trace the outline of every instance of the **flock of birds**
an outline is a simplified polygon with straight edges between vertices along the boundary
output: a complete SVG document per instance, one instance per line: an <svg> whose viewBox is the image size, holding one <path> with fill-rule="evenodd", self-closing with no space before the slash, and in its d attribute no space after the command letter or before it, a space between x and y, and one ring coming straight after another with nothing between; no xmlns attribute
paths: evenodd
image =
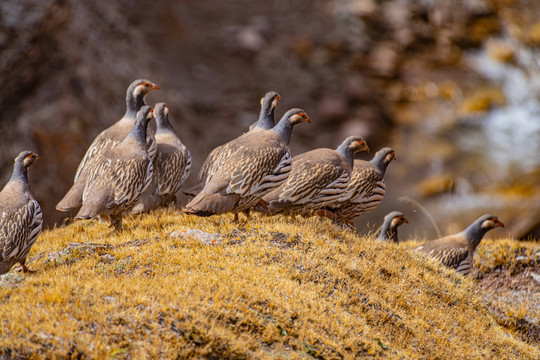
<svg viewBox="0 0 540 360"><path fill-rule="evenodd" d="M187 214L200 216L233 213L237 221L240 211L250 218L250 211L257 211L268 215L283 214L309 216L315 215L328 217L337 223L351 226L354 219L374 209L383 199L385 192L384 174L389 163L396 158L393 148L385 147L378 151L371 161L355 160L355 154L370 150L361 136L349 136L335 149L320 148L292 157L289 148L292 130L297 125L311 122L305 111L297 108L287 111L278 122L274 125L274 111L280 99L277 92L268 92L262 100L259 119L248 131L237 138L213 150L208 156L199 172L197 185L183 191L193 197L182 211ZM134 81L127 89L125 114L119 121L99 134L89 147L76 172L73 185L56 207L60 211L71 211L79 209L75 219L108 218L116 231L122 230L122 218L124 214L145 212L176 201L176 194L190 173L191 167L190 153L177 136L169 120L169 111L165 103L159 103L153 108L145 104L145 95L160 87L145 79ZM12 176L0 193L0 274L6 273L18 262L27 273L26 260L29 251L42 229L42 212L28 185L27 170L40 156L30 151L23 151L16 157ZM488 230L505 226L495 215L483 215L462 232L425 243L415 250L465 275L471 272L474 251ZM408 221L401 212L393 212L385 216L379 239L398 242L397 228ZM153 117L156 122L155 134L148 130L148 124Z"/></svg>

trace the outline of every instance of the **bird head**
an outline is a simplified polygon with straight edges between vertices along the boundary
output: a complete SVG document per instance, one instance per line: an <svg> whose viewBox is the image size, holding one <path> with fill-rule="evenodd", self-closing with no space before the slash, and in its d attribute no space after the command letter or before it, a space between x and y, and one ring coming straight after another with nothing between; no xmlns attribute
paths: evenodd
<svg viewBox="0 0 540 360"><path fill-rule="evenodd" d="M15 160L15 162L20 161L22 161L23 165L27 168L29 167L33 164L39 159L39 155L31 151L24 151L19 154Z"/></svg>
<svg viewBox="0 0 540 360"><path fill-rule="evenodd" d="M137 119L141 118L145 118L149 120L151 120L154 115L154 109L150 106L146 105L141 108L141 109L137 114Z"/></svg>
<svg viewBox="0 0 540 360"><path fill-rule="evenodd" d="M395 155L395 153L393 149L389 149L391 150L386 154L385 159L385 163L390 163L392 161L397 159Z"/></svg>
<svg viewBox="0 0 540 360"><path fill-rule="evenodd" d="M404 216L404 215L400 213L396 213L398 214L395 214L392 220L391 225L392 228L395 228L403 224L404 223L408 223L408 221Z"/></svg>
<svg viewBox="0 0 540 360"><path fill-rule="evenodd" d="M311 123L310 119L304 110L300 109L291 109L293 110L289 110L286 114L288 117L289 122L294 126L295 125L306 122Z"/></svg>
<svg viewBox="0 0 540 360"><path fill-rule="evenodd" d="M486 215L482 217L481 228L484 230L488 230L500 227L504 228L504 225L496 216L492 215Z"/></svg>
<svg viewBox="0 0 540 360"><path fill-rule="evenodd" d="M266 108L265 103L269 103L271 108L274 109L276 108L278 104L281 97L278 93L274 91L270 91L262 98L261 99L260 104L261 102L261 107Z"/></svg>
<svg viewBox="0 0 540 360"><path fill-rule="evenodd" d="M142 79L140 79L133 82L130 87L133 97L136 98L140 95L145 95L150 92L150 91L159 89L159 86L155 84L148 80Z"/></svg>
<svg viewBox="0 0 540 360"><path fill-rule="evenodd" d="M369 148L367 144L363 138L359 136L352 136L348 138L344 141L349 144L348 145L349 148L352 152L352 154L357 154L357 153L365 151L365 152L369 152Z"/></svg>

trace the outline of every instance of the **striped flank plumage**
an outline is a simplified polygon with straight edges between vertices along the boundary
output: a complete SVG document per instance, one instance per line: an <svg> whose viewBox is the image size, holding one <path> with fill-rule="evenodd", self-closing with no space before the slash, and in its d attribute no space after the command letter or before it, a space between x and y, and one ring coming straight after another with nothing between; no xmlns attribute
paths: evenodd
<svg viewBox="0 0 540 360"><path fill-rule="evenodd" d="M149 121L152 117L153 109L145 105L140 111L134 126L126 138L116 146L98 158L98 162L89 175L83 193L83 204L75 219L89 219L99 216L111 216L111 227L118 231L122 228L122 217L124 213L129 212L140 196L151 184L153 172L153 164L148 154L146 143L146 129Z"/></svg>
<svg viewBox="0 0 540 360"><path fill-rule="evenodd" d="M43 219L41 209L30 190L27 178L27 170L40 156L30 151L23 151L16 157L13 173L9 181L5 186L0 193L0 275L8 272L14 264L21 263L24 273L29 271L26 265L26 258L32 246L41 232Z"/></svg>

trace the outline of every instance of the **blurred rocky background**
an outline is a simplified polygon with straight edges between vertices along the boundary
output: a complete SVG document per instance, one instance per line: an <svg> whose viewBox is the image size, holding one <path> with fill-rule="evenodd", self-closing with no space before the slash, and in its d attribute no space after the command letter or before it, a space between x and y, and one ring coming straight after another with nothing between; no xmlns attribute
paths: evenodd
<svg viewBox="0 0 540 360"><path fill-rule="evenodd" d="M30 182L50 227L66 216L53 208L69 188L78 163L95 136L123 116L125 91L133 79L148 78L162 88L149 94L147 102L165 101L170 107L173 125L192 153L194 168L186 186L191 184L208 151L245 131L258 115L259 99L269 90L276 90L282 95L276 118L292 107L305 108L314 123L294 129L292 148L294 154L317 147L334 147L350 134L364 135L373 153L382 146L394 146L398 159L387 168L387 196L379 208L356 222L361 231L375 229L389 210L402 210L411 221L400 229L402 238L437 236L427 214L433 217L443 233L461 229L485 211L496 214L506 223L508 235L524 238L540 235L540 3L534 0L418 0L329 0L210 1L160 0L154 1L4 0L0 1L0 80L3 90L0 99L0 180L3 185L9 178L14 157L25 148L41 154L41 159L30 171Z"/></svg>

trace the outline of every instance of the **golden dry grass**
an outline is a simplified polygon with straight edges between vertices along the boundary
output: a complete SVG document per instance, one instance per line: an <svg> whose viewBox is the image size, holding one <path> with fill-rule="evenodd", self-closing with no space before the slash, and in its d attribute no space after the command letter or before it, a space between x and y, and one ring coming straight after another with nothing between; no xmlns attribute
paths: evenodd
<svg viewBox="0 0 540 360"><path fill-rule="evenodd" d="M0 353L7 357L142 358L291 359L314 358L325 359L380 358L401 359L416 358L433 359L459 358L538 359L538 349L512 336L494 321L471 280L463 278L429 261L417 258L402 246L378 242L370 237L359 237L351 231L338 228L326 219L257 218L244 224L232 223L229 216L206 218L189 217L169 209L124 221L127 230L119 235L106 236L111 231L99 222L77 223L43 233L31 252L29 266L38 273L20 277L12 271L0 287ZM196 239L169 237L172 230L195 229L220 234L222 240L207 246Z"/></svg>

